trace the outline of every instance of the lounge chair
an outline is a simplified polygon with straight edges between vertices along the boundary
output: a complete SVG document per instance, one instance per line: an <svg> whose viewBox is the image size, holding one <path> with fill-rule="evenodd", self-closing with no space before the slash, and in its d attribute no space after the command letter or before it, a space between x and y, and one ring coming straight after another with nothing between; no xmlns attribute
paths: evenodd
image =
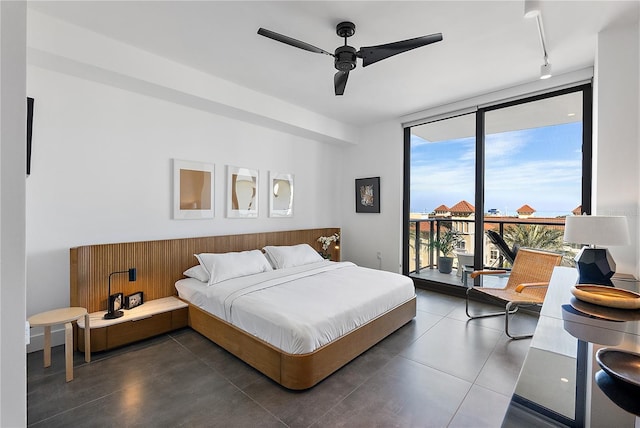
<svg viewBox="0 0 640 428"><path fill-rule="evenodd" d="M534 334L514 335L509 332L509 316L517 311L519 306L532 305L541 305L544 300L549 282L554 268L560 265L563 255L524 248L519 250L515 259L505 288L471 287L467 289L466 300L466 315L472 319L505 315L505 333L512 339L520 339L530 337ZM469 297L472 292L482 294L498 300L506 306L504 311L470 315L469 308ZM506 270L482 270L471 273L471 278L475 278L481 275L488 275L505 274Z"/></svg>

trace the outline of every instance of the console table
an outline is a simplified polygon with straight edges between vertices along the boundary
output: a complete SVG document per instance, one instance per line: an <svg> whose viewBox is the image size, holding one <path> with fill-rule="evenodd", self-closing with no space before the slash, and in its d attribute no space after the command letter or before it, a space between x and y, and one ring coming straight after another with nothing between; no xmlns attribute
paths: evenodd
<svg viewBox="0 0 640 428"><path fill-rule="evenodd" d="M628 310L608 308L579 301L569 292L578 277L574 268L556 267L553 273L534 336L521 371L511 402L503 423L503 427L514 427L543 421L550 426L603 427L640 427L639 410L629 410L627 392L611 387L611 381L602 382L603 374L594 354L601 348L612 348L640 353L640 310ZM639 292L639 281L613 278L616 287Z"/></svg>

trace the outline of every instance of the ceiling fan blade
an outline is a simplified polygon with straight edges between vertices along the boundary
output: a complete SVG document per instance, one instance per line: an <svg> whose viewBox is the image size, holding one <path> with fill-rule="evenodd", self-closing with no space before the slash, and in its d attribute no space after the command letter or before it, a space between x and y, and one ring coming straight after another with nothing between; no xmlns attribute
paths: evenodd
<svg viewBox="0 0 640 428"><path fill-rule="evenodd" d="M386 44L368 47L361 47L357 54L357 56L363 59L363 67L365 67L379 61L404 52L433 43L443 40L441 32L429 35L415 38Z"/></svg>
<svg viewBox="0 0 640 428"><path fill-rule="evenodd" d="M324 50L307 43L292 38L269 30L263 28L259 28L258 34L272 39L289 45L295 47L315 53L319 53L331 56L333 56L333 54Z"/></svg>
<svg viewBox="0 0 640 428"><path fill-rule="evenodd" d="M343 95L346 85L349 74L349 71L338 71L334 76L334 80L335 94L336 96Z"/></svg>

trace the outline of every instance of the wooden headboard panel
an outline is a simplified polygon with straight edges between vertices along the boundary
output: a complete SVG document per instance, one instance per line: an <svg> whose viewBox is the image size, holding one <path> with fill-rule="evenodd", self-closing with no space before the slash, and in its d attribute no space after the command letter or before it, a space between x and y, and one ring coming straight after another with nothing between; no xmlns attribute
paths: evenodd
<svg viewBox="0 0 640 428"><path fill-rule="evenodd" d="M292 245L306 242L319 251L320 243L316 240L321 236L329 236L336 232L340 233L340 228L321 228L300 230L191 238L93 245L70 248L70 305L84 307L91 313L107 309L108 277L111 272L126 270L133 267L137 268L137 282L129 282L126 274L111 276L111 293L122 292L126 295L143 290L145 300L155 299L175 295L175 282L183 277L183 272L190 267L198 264L194 254L206 252L219 253L260 249L267 245ZM340 249L331 248L332 260L340 260Z"/></svg>

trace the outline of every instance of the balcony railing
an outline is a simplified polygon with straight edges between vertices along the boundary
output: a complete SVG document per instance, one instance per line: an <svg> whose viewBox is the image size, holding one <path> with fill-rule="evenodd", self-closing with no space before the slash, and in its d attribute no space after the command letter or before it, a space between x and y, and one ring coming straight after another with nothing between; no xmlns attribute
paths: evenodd
<svg viewBox="0 0 640 428"><path fill-rule="evenodd" d="M410 239L410 251L409 270L410 274L420 274L421 270L428 269L434 269L438 267L439 252L431 244L431 240L438 240L442 232L447 229L452 228L460 232L464 240L463 249L473 253L475 241L475 219L453 218L431 218L427 219L417 219L409 221ZM494 218L488 215L484 220L484 230L494 230L504 237L505 230L511 225L543 226L564 232L565 218ZM506 262L498 252L495 258L491 257L492 251L496 254L497 250L484 235L483 240L483 266L505 267ZM563 244L561 248L546 248L550 250L576 254L576 249ZM457 269L457 259L454 258L454 269Z"/></svg>

